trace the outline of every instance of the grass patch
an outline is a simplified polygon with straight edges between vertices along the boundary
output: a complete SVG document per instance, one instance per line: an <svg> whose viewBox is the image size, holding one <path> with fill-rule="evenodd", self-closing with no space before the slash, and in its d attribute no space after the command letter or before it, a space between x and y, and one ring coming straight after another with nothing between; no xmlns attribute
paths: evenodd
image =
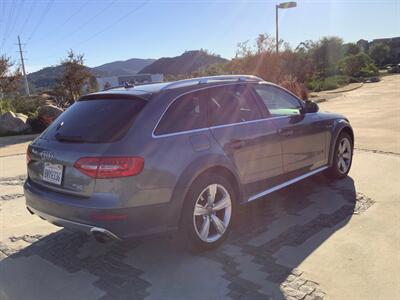
<svg viewBox="0 0 400 300"><path fill-rule="evenodd" d="M337 89L338 88L346 85L350 83L357 79L344 75L335 75L325 78L314 78L310 81L306 83L307 88L312 91L317 92L321 91Z"/></svg>

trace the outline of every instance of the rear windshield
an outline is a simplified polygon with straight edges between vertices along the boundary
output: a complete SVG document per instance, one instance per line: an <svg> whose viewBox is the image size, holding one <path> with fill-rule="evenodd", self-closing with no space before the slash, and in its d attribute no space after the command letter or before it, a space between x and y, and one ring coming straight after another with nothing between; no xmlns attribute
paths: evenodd
<svg viewBox="0 0 400 300"><path fill-rule="evenodd" d="M78 101L69 108L58 118L55 121L46 133L43 138L56 139L62 142L68 142L105 143L116 141L122 138L126 133L146 103L146 101L138 98L120 99L97 99L89 98Z"/></svg>

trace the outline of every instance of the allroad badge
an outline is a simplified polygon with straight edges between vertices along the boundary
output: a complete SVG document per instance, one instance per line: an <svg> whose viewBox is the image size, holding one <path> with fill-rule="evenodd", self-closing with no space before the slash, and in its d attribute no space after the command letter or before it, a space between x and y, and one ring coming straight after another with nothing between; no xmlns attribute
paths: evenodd
<svg viewBox="0 0 400 300"><path fill-rule="evenodd" d="M54 154L52 152L48 151L42 151L40 154L41 159L43 160L50 161L54 159Z"/></svg>

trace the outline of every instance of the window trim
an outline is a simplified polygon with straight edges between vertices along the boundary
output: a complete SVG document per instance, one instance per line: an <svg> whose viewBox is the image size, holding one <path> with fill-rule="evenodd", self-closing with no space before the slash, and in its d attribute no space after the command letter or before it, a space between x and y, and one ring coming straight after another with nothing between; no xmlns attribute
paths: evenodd
<svg viewBox="0 0 400 300"><path fill-rule="evenodd" d="M154 138L168 136L184 133L209 129L208 116L207 119L207 127L196 129L183 131L173 132L175 133L159 134L155 134L155 132L159 124L169 108L176 101L188 94L193 93L200 91L206 90L211 88L218 87L229 86L239 84L236 82L232 82L234 83L229 83L218 85L212 86L208 86L193 90L189 91L188 91L177 96L169 103L161 115L157 122L152 131L152 137Z"/></svg>
<svg viewBox="0 0 400 300"><path fill-rule="evenodd" d="M166 114L167 112L174 103L189 94L191 94L203 91L206 88L202 88L202 89L195 90L186 92L174 98L168 105L161 116L158 120L155 127L153 129L152 133L152 137L156 137L170 135L174 135L175 133L188 132L202 130L206 128L208 128L209 123L208 122L208 107L206 104L206 127L199 128L187 130L183 130L169 133L166 133L156 134L156 131L162 120Z"/></svg>
<svg viewBox="0 0 400 300"><path fill-rule="evenodd" d="M271 87L281 91L291 96L296 100L297 100L302 109L299 110L304 110L305 106L304 101L301 99L296 95L290 91L284 88L277 85L265 82L261 82L257 84L260 86L264 86ZM256 89L256 85L252 85L252 87L253 91L257 98L264 107L270 117L270 118L274 118L275 116L272 115L269 109L265 103L264 102L261 96L257 93ZM287 117L294 116L292 115L284 115ZM282 116L277 116L280 117Z"/></svg>
<svg viewBox="0 0 400 300"><path fill-rule="evenodd" d="M152 138L156 139L160 138L169 137L173 136L206 131L213 129L228 127L232 126L243 125L265 121L287 118L289 118L292 116L272 116L264 103L261 103L262 99L258 95L254 89L253 84L249 83L245 84L252 87L251 90L254 99L258 105L262 105L266 108L262 110L259 106L262 118L260 119L242 122L236 123L225 124L213 126L209 126L202 128L176 132L172 133L164 134L155 134L155 130L156 130L161 120L164 116L166 112L172 104L180 98L188 94L209 89L217 87L229 86L239 84L236 82L232 83L228 83L219 85L203 87L195 90L188 91L175 97L167 106L164 110L157 122L152 131ZM258 84L263 85L272 86L276 87L285 91L296 98L300 103L303 108L304 106L303 101L295 95L289 91L283 88L271 83L267 82L260 82ZM267 114L264 113L267 112Z"/></svg>
<svg viewBox="0 0 400 300"><path fill-rule="evenodd" d="M259 118L247 121L229 123L225 123L217 125L211 125L210 113L209 109L209 105L207 105L208 127L211 128L217 128L221 126L226 127L224 126L228 126L232 124L239 124L244 123L251 122L263 119L265 118L265 111L260 105L259 100L254 94L254 92L251 86L242 83L240 84L245 85L245 87L249 89L248 90L249 95L252 99L254 105L257 109L259 116ZM209 89L216 88L220 87L219 86L215 86L213 87L209 87ZM236 83L236 85L239 85L240 83Z"/></svg>

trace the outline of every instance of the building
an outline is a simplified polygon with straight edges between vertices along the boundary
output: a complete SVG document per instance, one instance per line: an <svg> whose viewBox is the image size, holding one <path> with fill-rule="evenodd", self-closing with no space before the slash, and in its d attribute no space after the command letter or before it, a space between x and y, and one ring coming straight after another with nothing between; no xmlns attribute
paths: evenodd
<svg viewBox="0 0 400 300"><path fill-rule="evenodd" d="M103 90L109 88L120 86L122 86L125 84L130 84L137 85L150 83L154 83L163 82L164 78L163 74L134 74L136 75L114 76L106 77L102 77L96 78L99 88L99 90Z"/></svg>
<svg viewBox="0 0 400 300"><path fill-rule="evenodd" d="M391 55L394 59L394 63L399 63L400 61L400 37L396 37L392 38L387 38L375 39L370 42L367 41L362 39L357 42L358 47L364 52L368 52L371 47L378 44L385 44L389 46L391 50Z"/></svg>

